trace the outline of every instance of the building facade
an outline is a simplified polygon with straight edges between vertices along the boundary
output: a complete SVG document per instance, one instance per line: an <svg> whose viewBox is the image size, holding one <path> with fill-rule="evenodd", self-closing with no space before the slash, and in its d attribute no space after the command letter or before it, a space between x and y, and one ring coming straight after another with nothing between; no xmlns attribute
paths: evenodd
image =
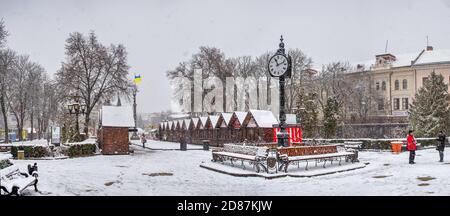
<svg viewBox="0 0 450 216"><path fill-rule="evenodd" d="M401 119L406 119L408 116L408 111L418 90L422 87L424 82L433 71L437 74L441 74L444 78L445 84L450 84L450 50L435 50L430 45L423 50L415 53L411 53L395 55L389 53L376 55L375 59L368 61L355 64L353 71L346 75L353 80L361 79L361 75L365 74L370 76L370 87L372 92L375 97L370 106L369 116L374 117L387 117Z"/></svg>

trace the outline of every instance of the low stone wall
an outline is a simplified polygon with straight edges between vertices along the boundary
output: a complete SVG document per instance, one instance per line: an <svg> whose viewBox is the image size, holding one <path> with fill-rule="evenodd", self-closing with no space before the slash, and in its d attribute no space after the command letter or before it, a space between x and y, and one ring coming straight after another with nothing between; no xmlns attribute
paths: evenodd
<svg viewBox="0 0 450 216"><path fill-rule="evenodd" d="M365 137L378 138L397 137L401 135L406 133L409 127L409 123L373 123L369 124L350 124L342 125L338 126L336 134L338 138L356 138Z"/></svg>
<svg viewBox="0 0 450 216"><path fill-rule="evenodd" d="M292 147L278 148L278 149L279 154L284 154L290 156L295 156L312 155L325 154L334 153L338 152L338 146L341 146L339 145L325 145L321 146L300 146Z"/></svg>

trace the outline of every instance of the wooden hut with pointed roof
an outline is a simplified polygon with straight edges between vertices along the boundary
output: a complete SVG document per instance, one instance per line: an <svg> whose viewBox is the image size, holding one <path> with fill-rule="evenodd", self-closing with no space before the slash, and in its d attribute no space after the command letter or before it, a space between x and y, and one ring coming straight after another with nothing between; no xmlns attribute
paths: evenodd
<svg viewBox="0 0 450 216"><path fill-rule="evenodd" d="M228 124L233 114L234 113L221 113L217 122L216 127L218 129L217 134L217 141L219 146L220 146L226 143L230 139L231 135L230 136L231 131Z"/></svg>
<svg viewBox="0 0 450 216"><path fill-rule="evenodd" d="M200 118L191 118L190 121L188 129L191 133L191 143L193 144L197 144L198 142L199 130L197 130L197 126L199 119Z"/></svg>
<svg viewBox="0 0 450 216"><path fill-rule="evenodd" d="M244 136L248 141L253 142L265 142L263 143L273 142L273 125L278 124L278 120L271 111L265 110L250 110L248 114L243 122L242 127L245 128L244 132Z"/></svg>
<svg viewBox="0 0 450 216"><path fill-rule="evenodd" d="M219 116L217 115L209 115L207 119L205 125L206 136L205 140L209 140L210 141L210 145L214 146L218 146L217 137L217 133L218 129L216 127L217 122L219 118Z"/></svg>
<svg viewBox="0 0 450 216"><path fill-rule="evenodd" d="M186 139L187 144L188 143L192 143L192 132L193 131L189 130L189 127L191 119L190 118L188 119L183 119L182 128L182 135L184 135Z"/></svg>
<svg viewBox="0 0 450 216"><path fill-rule="evenodd" d="M235 113L234 111L229 121L228 126L231 131L229 141L232 142L240 142L244 141L244 129L240 126L242 126L242 123L248 114L248 112L244 112L236 111Z"/></svg>
<svg viewBox="0 0 450 216"><path fill-rule="evenodd" d="M199 131L198 144L201 144L202 142L202 140L207 139L207 133L205 129L205 126L208 119L207 115L206 117L200 117L199 119L199 123L198 121L197 127Z"/></svg>

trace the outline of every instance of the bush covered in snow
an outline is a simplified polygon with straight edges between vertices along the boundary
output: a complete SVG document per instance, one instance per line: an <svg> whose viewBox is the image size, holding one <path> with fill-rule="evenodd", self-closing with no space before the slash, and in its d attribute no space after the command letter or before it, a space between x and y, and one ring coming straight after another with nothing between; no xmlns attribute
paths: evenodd
<svg viewBox="0 0 450 216"><path fill-rule="evenodd" d="M75 145L70 145L70 147L68 149L67 153L69 157L73 157L88 156L94 155L94 154L96 150L96 145L94 144L77 144Z"/></svg>
<svg viewBox="0 0 450 216"><path fill-rule="evenodd" d="M11 149L11 153L15 159L16 157L17 159L17 151L21 149L24 150L25 157L28 158L41 158L49 155L49 152L47 148L43 146L12 146Z"/></svg>
<svg viewBox="0 0 450 216"><path fill-rule="evenodd" d="M0 160L0 169L3 169L12 165L12 163L7 159L5 160Z"/></svg>

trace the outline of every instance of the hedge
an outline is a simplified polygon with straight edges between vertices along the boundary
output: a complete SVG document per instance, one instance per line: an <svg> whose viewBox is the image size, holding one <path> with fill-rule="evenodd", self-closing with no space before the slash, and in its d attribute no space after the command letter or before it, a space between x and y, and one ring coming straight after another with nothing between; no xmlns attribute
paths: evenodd
<svg viewBox="0 0 450 216"><path fill-rule="evenodd" d="M94 144L78 144L76 145L71 145L68 150L68 156L71 157L90 156L94 155L94 154L96 150L96 145Z"/></svg>
<svg viewBox="0 0 450 216"><path fill-rule="evenodd" d="M12 146L11 149L11 153L15 159L16 157L17 159L17 152L20 148L25 151L24 152L26 158L40 158L49 155L47 150L45 147L41 146Z"/></svg>
<svg viewBox="0 0 450 216"><path fill-rule="evenodd" d="M394 141L404 141L401 139L316 139L319 141L325 141L330 143L343 144L347 141L354 142L362 142L361 149L369 149L386 150L390 150L391 148L391 142ZM416 138L417 143L419 143L420 147L418 148L429 146L433 146L437 144L437 141L433 138Z"/></svg>

